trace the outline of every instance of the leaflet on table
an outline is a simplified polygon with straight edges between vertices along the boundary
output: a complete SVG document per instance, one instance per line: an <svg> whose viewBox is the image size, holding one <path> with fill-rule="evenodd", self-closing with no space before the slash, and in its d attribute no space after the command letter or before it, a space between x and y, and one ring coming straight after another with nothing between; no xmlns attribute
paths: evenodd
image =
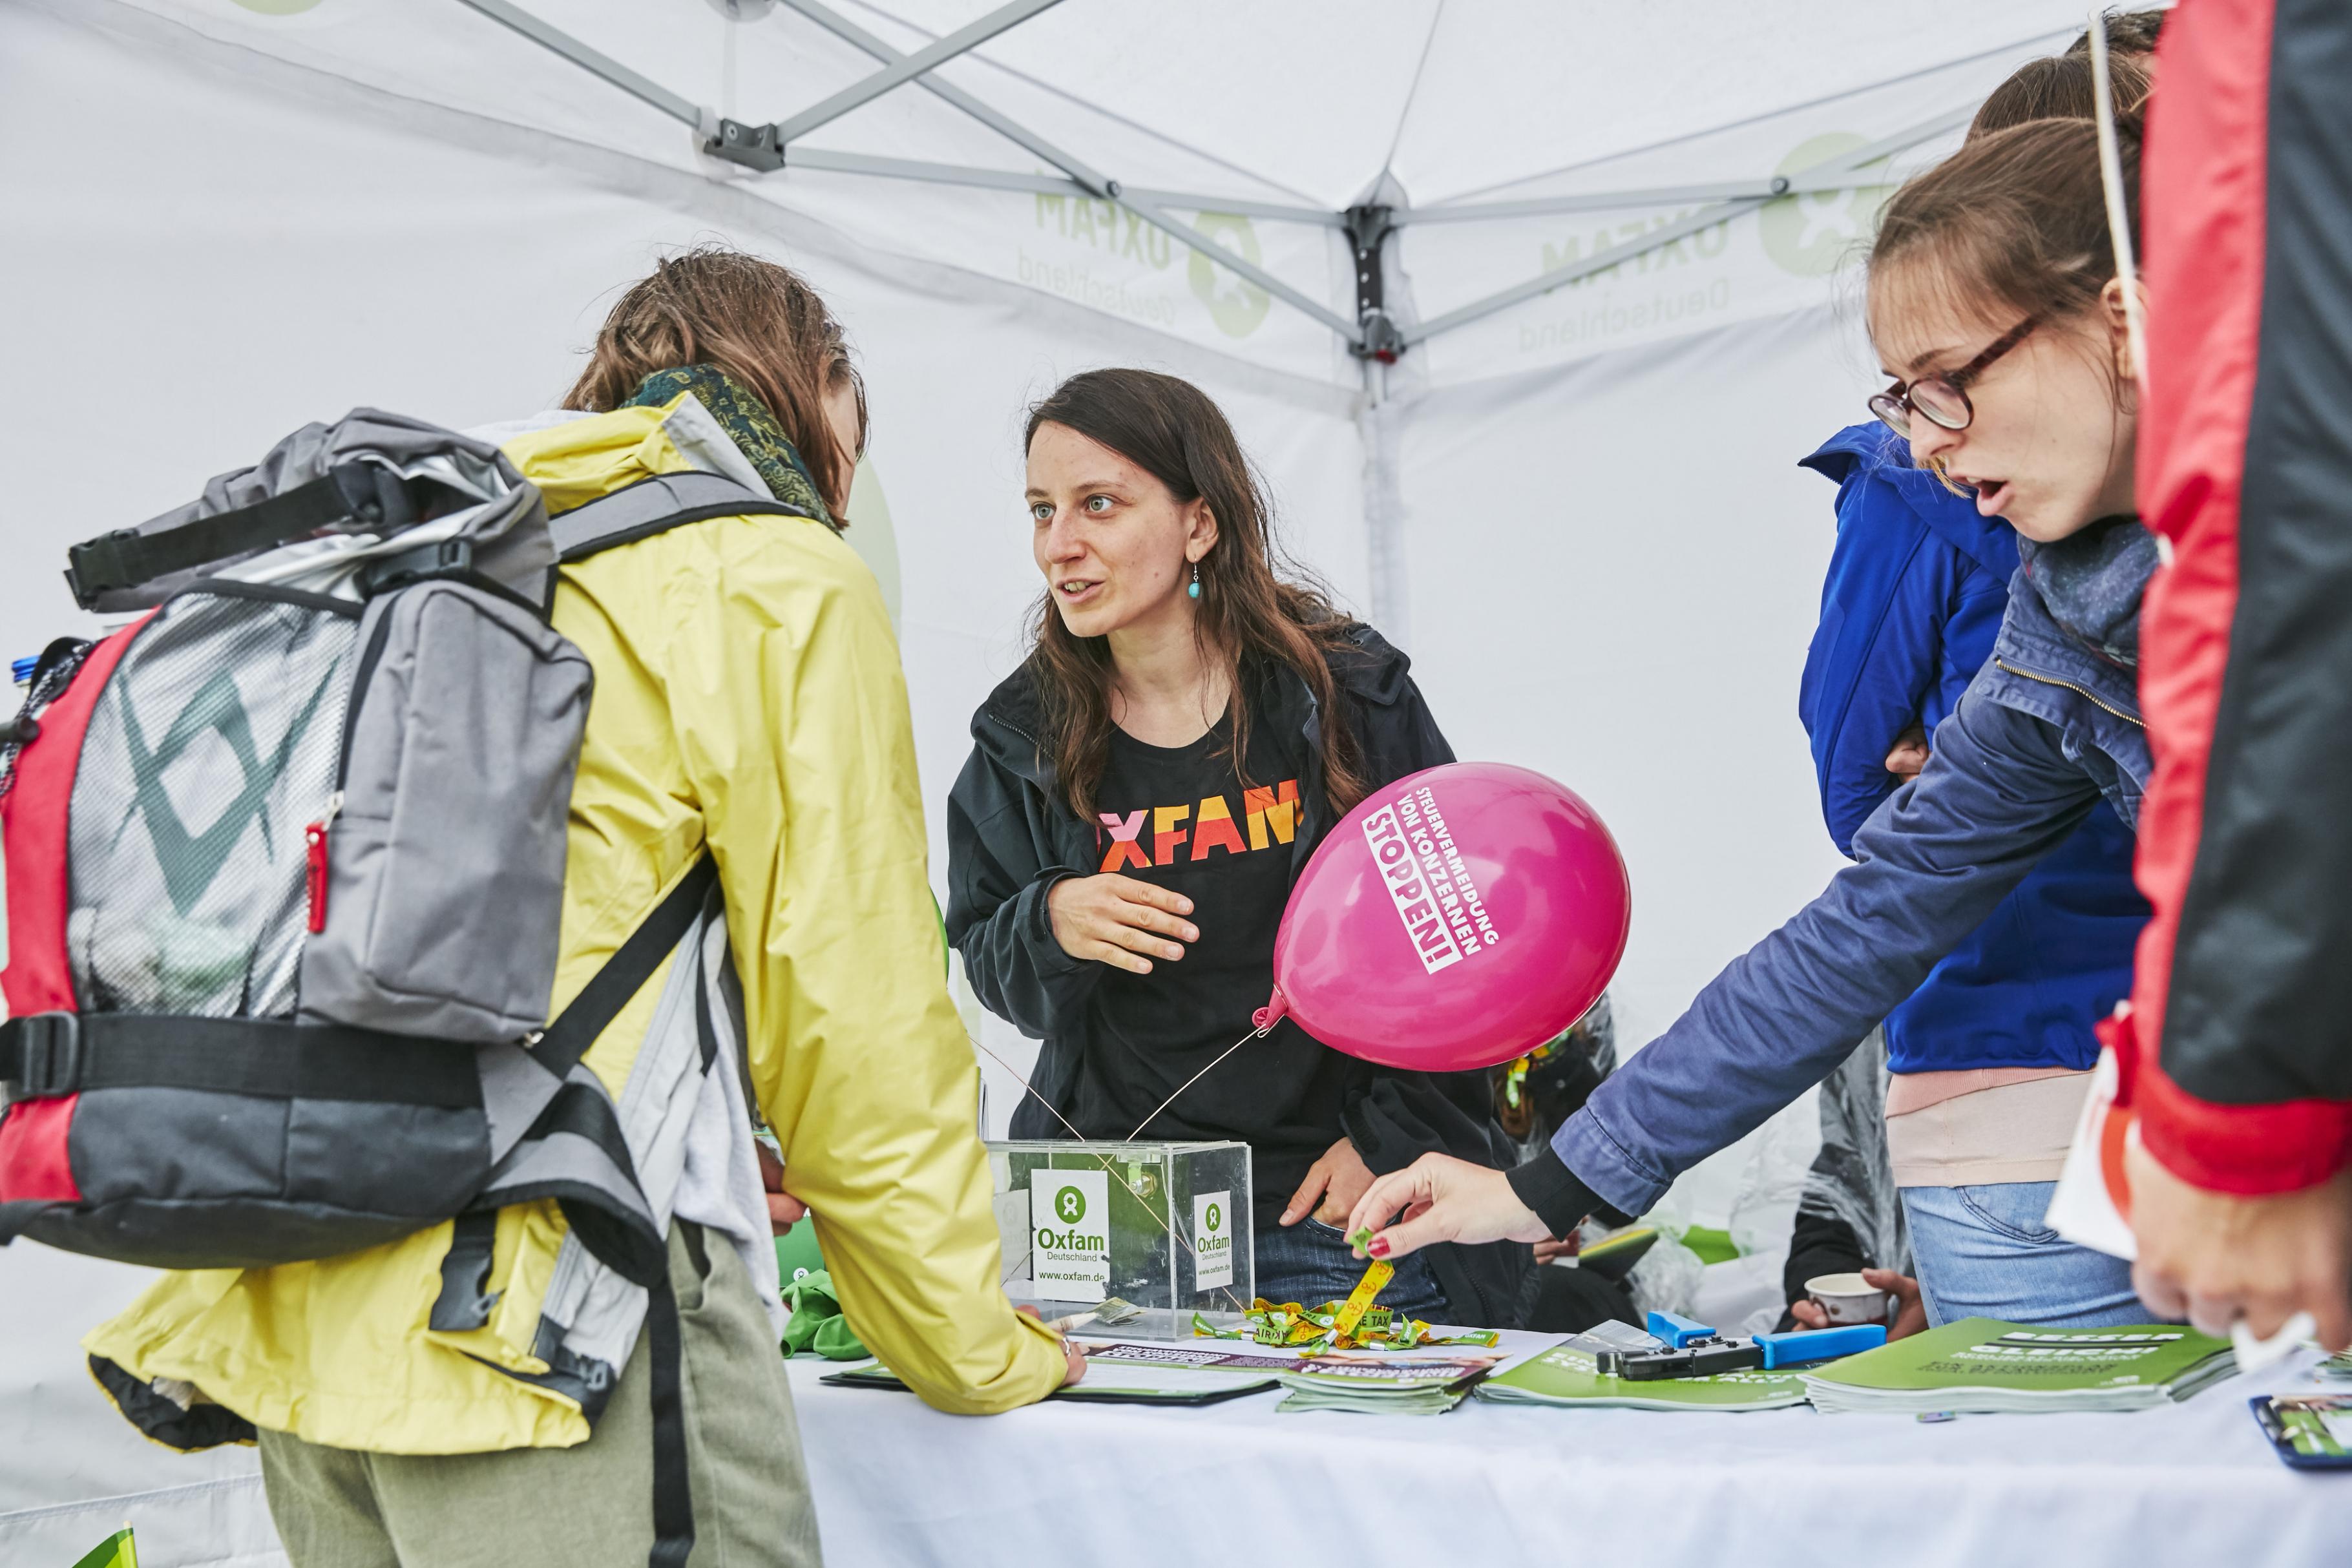
<svg viewBox="0 0 2352 1568"><path fill-rule="evenodd" d="M2059 1409L2133 1410L2186 1398L2211 1382L2233 1375L2237 1367L2229 1343L2179 1325L2155 1324L2059 1330L1971 1317L1827 1365L1803 1375L1812 1404L1826 1411L1932 1411L2021 1412Z"/></svg>
<svg viewBox="0 0 2352 1568"><path fill-rule="evenodd" d="M1081 1337L1077 1340L1092 1364L1159 1365L1256 1371L1333 1385L1402 1389L1446 1386L1486 1372L1502 1358L1496 1354L1411 1357L1393 1354L1328 1353L1307 1358L1274 1348L1228 1351L1202 1345L1098 1341Z"/></svg>
<svg viewBox="0 0 2352 1568"><path fill-rule="evenodd" d="M1404 1415L1416 1416L1439 1415L1452 1411L1470 1394L1469 1386L1412 1388L1402 1392L1381 1390L1373 1395L1360 1387L1290 1386L1286 1379L1286 1393L1275 1407L1277 1414L1297 1414L1324 1411L1386 1416Z"/></svg>
<svg viewBox="0 0 2352 1568"><path fill-rule="evenodd" d="M1330 1353L1298 1360L1280 1378L1286 1386L1296 1388L1348 1389L1376 1396L1451 1387L1486 1375L1503 1357L1493 1354L1408 1359L1391 1354L1379 1355Z"/></svg>
<svg viewBox="0 0 2352 1568"><path fill-rule="evenodd" d="M1276 1410L1287 1413L1319 1410L1382 1415L1441 1415L1457 1406L1474 1385L1505 1357L1496 1353L1407 1359L1396 1354L1324 1353L1301 1359L1278 1379L1287 1393Z"/></svg>
<svg viewBox="0 0 2352 1568"><path fill-rule="evenodd" d="M1491 1402L1670 1410L1754 1411L1799 1405L1806 1399L1805 1379L1790 1372L1738 1371L1709 1375L1642 1381L1599 1375L1592 1354L1561 1344L1477 1385L1477 1397Z"/></svg>

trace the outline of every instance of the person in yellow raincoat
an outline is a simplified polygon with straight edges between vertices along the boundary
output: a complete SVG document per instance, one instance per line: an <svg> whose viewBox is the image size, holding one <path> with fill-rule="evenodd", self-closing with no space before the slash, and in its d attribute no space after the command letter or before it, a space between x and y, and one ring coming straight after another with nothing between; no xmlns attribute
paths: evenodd
<svg viewBox="0 0 2352 1568"><path fill-rule="evenodd" d="M842 1307L864 1342L924 1399L947 1412L990 1414L1033 1402L1083 1371L1083 1362L1002 1294L988 1166L974 1127L976 1067L945 987L903 677L877 584L835 530L864 433L864 396L839 329L815 294L781 266L707 247L664 262L614 308L567 409L492 434L556 516L650 476L702 467L752 479L809 517L747 516L692 521L562 568L551 620L591 660L596 683L570 811L562 946L552 1011L562 1008L707 848L716 863L740 1002L747 1087L784 1155L763 1203L740 1090L724 1084L734 1114L694 1121L670 1227L670 1271L677 1304L695 1563L816 1563L816 1530L781 1357L768 1227L812 1211ZM645 1333L617 1372L581 1374L540 1331L565 1256L562 1216L544 1199L499 1211L478 1327L430 1325L453 1226L318 1263L171 1274L84 1343L183 1408L217 1407L215 1430L257 1430L271 1511L296 1568L460 1568L463 1564L676 1563L677 1541L656 1547L655 1406ZM584 1062L622 1100L665 982L656 974L599 1039Z"/></svg>

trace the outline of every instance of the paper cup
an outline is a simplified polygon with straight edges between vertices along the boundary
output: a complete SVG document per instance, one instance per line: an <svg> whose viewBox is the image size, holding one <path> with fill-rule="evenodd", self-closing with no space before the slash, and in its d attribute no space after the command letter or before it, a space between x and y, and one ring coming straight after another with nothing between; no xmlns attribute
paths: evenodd
<svg viewBox="0 0 2352 1568"><path fill-rule="evenodd" d="M1813 1277L1805 1282L1809 1299L1822 1309L1831 1326L1891 1323L1897 1302L1891 1293L1870 1287L1860 1273L1849 1272Z"/></svg>

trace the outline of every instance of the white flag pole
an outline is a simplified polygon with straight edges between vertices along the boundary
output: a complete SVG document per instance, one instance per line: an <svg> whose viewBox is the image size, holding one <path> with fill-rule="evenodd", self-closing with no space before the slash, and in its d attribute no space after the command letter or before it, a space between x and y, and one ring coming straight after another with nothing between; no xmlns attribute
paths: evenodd
<svg viewBox="0 0 2352 1568"><path fill-rule="evenodd" d="M2122 289L2127 335L2136 378L2144 394L2149 383L2147 353L2133 243L2119 157L2106 33L2106 17L2104 9L2095 4L2089 12L2088 39L2102 181L2118 281Z"/></svg>

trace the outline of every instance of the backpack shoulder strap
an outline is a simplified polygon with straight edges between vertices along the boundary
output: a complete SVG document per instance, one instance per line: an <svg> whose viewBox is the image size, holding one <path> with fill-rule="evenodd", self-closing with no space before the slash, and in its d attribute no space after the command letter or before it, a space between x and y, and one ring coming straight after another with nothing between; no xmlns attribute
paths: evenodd
<svg viewBox="0 0 2352 1568"><path fill-rule="evenodd" d="M565 564L685 524L723 517L762 515L811 517L807 511L753 491L723 476L700 470L651 476L553 517L550 525L559 560Z"/></svg>

